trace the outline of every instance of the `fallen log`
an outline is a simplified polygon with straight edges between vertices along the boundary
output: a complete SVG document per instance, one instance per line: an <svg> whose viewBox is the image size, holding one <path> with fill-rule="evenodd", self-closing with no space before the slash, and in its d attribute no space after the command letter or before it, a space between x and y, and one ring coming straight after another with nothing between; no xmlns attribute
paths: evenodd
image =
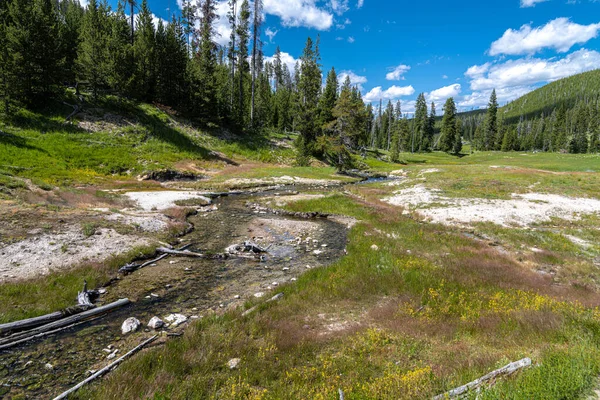
<svg viewBox="0 0 600 400"><path fill-rule="evenodd" d="M130 300L125 298L112 303L77 314L34 328L28 331L16 334L0 339L0 350L5 349L35 338L38 334L55 330L56 329L65 327L81 321L86 321L91 318L108 313L114 310L130 303Z"/></svg>
<svg viewBox="0 0 600 400"><path fill-rule="evenodd" d="M155 335L134 348L112 363L98 371L89 377L63 393L53 399L54 400L60 400L65 399L71 394L75 392L88 383L100 377L109 372L117 366L126 359L139 351L158 337L158 335Z"/></svg>
<svg viewBox="0 0 600 400"><path fill-rule="evenodd" d="M433 400L440 400L456 398L464 396L468 393L479 388L488 382L493 381L500 376L509 376L521 369L531 366L532 362L530 358L525 358L523 359L509 364L497 370L493 371L478 379L440 395L434 397Z"/></svg>
<svg viewBox="0 0 600 400"><path fill-rule="evenodd" d="M242 317L245 317L249 315L258 309L260 305L257 305L247 310L242 313ZM282 298L285 295L282 293L278 293L280 294L277 294L265 302L265 304L276 301Z"/></svg>
<svg viewBox="0 0 600 400"><path fill-rule="evenodd" d="M157 262L167 257L168 257L169 254L165 253L154 259L145 262L141 264L137 264L133 263L127 264L119 269L119 272L124 273L130 273L147 266ZM179 251L183 251L191 246L191 244L188 244L178 249Z"/></svg>
<svg viewBox="0 0 600 400"><path fill-rule="evenodd" d="M15 332L24 330L49 323L90 309L95 307L92 301L99 296L96 290L90 291L87 290L87 282L84 281L84 287L82 291L78 293L77 301L79 305L67 308L66 309L37 317L21 320L3 324L0 324L0 335L10 332Z"/></svg>
<svg viewBox="0 0 600 400"><path fill-rule="evenodd" d="M164 253L169 255L173 255L189 257L194 257L203 258L206 256L203 254L197 253L186 250L181 251L181 250L168 249L168 248L161 247L156 249L156 251L160 253Z"/></svg>

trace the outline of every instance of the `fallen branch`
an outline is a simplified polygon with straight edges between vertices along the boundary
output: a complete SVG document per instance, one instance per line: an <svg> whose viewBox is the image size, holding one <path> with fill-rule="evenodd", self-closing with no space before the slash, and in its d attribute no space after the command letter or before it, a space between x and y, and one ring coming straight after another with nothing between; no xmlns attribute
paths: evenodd
<svg viewBox="0 0 600 400"><path fill-rule="evenodd" d="M99 294L97 291L87 291L87 281L84 280L84 286L82 291L78 293L77 300L79 306L84 309L90 309L96 307L93 303L93 299L97 298Z"/></svg>
<svg viewBox="0 0 600 400"><path fill-rule="evenodd" d="M0 350L12 347L16 345L35 338L38 334L55 330L81 321L85 321L89 319L100 315L105 314L130 303L130 299L119 299L121 300L74 315L43 325L22 333L12 335L2 339L0 339Z"/></svg>
<svg viewBox="0 0 600 400"><path fill-rule="evenodd" d="M173 255L189 257L195 257L202 258L206 256L203 254L187 251L189 250L184 250L184 251L165 248L161 247L156 249L156 251L160 253L164 253L169 255Z"/></svg>
<svg viewBox="0 0 600 400"><path fill-rule="evenodd" d="M73 111L65 118L65 122L69 122L72 117L73 117L81 111L83 109L78 105L72 105L65 102L63 102L63 104L73 108Z"/></svg>
<svg viewBox="0 0 600 400"><path fill-rule="evenodd" d="M242 317L248 316L250 314L257 310L260 305L257 305L247 310L242 313ZM271 298L265 302L265 304L276 301L282 298L284 295L283 293L279 293Z"/></svg>
<svg viewBox="0 0 600 400"><path fill-rule="evenodd" d="M441 400L455 398L463 396L475 389L479 388L490 381L494 381L497 377L506 375L507 376L511 375L521 369L531 366L532 362L530 358L525 358L523 359L509 364L497 370L491 372L486 375L467 384L451 390L443 394L434 397L433 400Z"/></svg>
<svg viewBox="0 0 600 400"><path fill-rule="evenodd" d="M165 252L162 253L165 253L154 259L145 262L141 264L137 264L133 263L127 264L119 269L119 272L124 273L130 273L147 266L157 262L169 256L169 254ZM188 244L178 249L178 251L183 251L191 246L191 244ZM159 252L160 247L156 252Z"/></svg>
<svg viewBox="0 0 600 400"><path fill-rule="evenodd" d="M71 394L75 392L88 383L109 372L117 366L126 359L139 351L158 337L158 335L155 335L134 348L112 363L98 371L86 379L76 385L70 389L64 392L58 396L53 399L58 400L65 399Z"/></svg>

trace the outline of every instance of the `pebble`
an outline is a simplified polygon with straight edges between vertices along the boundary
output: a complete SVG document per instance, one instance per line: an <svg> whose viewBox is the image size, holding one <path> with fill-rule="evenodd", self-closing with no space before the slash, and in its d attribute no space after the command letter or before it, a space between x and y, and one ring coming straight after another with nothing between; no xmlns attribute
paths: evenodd
<svg viewBox="0 0 600 400"><path fill-rule="evenodd" d="M273 281L272 286L277 286L280 284L278 282L274 282Z"/></svg>
<svg viewBox="0 0 600 400"><path fill-rule="evenodd" d="M235 299L239 299L242 297L239 295L235 295L234 297Z"/></svg>
<svg viewBox="0 0 600 400"><path fill-rule="evenodd" d="M255 293L254 296L254 297L259 298L264 297L265 293L263 292L257 292L259 293Z"/></svg>
<svg viewBox="0 0 600 400"><path fill-rule="evenodd" d="M154 298L158 298L160 296L158 294L152 293L149 295Z"/></svg>
<svg viewBox="0 0 600 400"><path fill-rule="evenodd" d="M375 244L374 243L371 247L371 251L372 250L376 251L379 250L379 246L378 246Z"/></svg>
<svg viewBox="0 0 600 400"><path fill-rule="evenodd" d="M46 363L44 366L45 369L49 370L53 370L53 365L49 363Z"/></svg>
<svg viewBox="0 0 600 400"><path fill-rule="evenodd" d="M106 357L106 358L110 360L110 359L114 359L116 356L119 350L117 349L116 349L111 353Z"/></svg>
<svg viewBox="0 0 600 400"><path fill-rule="evenodd" d="M297 281L297 278L291 278L292 283L293 282Z"/></svg>
<svg viewBox="0 0 600 400"><path fill-rule="evenodd" d="M229 360L227 364L228 366L231 370L236 369L239 365L241 361L239 358L235 358L230 360Z"/></svg>
<svg viewBox="0 0 600 400"><path fill-rule="evenodd" d="M172 288L172 285L171 284L167 284L166 283L165 288L170 289L168 288Z"/></svg>
<svg viewBox="0 0 600 400"><path fill-rule="evenodd" d="M192 308L192 311L198 311L198 309L199 308L196 307Z"/></svg>
<svg viewBox="0 0 600 400"><path fill-rule="evenodd" d="M291 269L289 267L285 267L281 270L285 271L289 271Z"/></svg>

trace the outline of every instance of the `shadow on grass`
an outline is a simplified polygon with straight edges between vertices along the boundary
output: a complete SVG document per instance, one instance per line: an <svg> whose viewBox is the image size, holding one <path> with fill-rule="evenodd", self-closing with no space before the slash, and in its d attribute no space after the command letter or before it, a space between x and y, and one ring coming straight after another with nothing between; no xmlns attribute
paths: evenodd
<svg viewBox="0 0 600 400"><path fill-rule="evenodd" d="M24 138L13 134L0 131L0 144L9 145L22 149L35 150L39 151L43 153L48 153L46 151L37 147L27 144L27 140Z"/></svg>

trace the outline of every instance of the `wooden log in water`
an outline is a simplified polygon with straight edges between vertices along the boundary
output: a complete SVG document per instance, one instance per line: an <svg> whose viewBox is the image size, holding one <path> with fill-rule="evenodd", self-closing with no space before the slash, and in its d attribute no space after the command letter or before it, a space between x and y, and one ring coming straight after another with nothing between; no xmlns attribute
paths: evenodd
<svg viewBox="0 0 600 400"><path fill-rule="evenodd" d="M51 331L71 325L81 321L85 321L91 318L108 313L116 309L124 306L130 303L130 300L125 298L112 303L77 314L34 328L28 331L16 334L0 339L0 350L12 347L25 341L33 339L39 334Z"/></svg>

